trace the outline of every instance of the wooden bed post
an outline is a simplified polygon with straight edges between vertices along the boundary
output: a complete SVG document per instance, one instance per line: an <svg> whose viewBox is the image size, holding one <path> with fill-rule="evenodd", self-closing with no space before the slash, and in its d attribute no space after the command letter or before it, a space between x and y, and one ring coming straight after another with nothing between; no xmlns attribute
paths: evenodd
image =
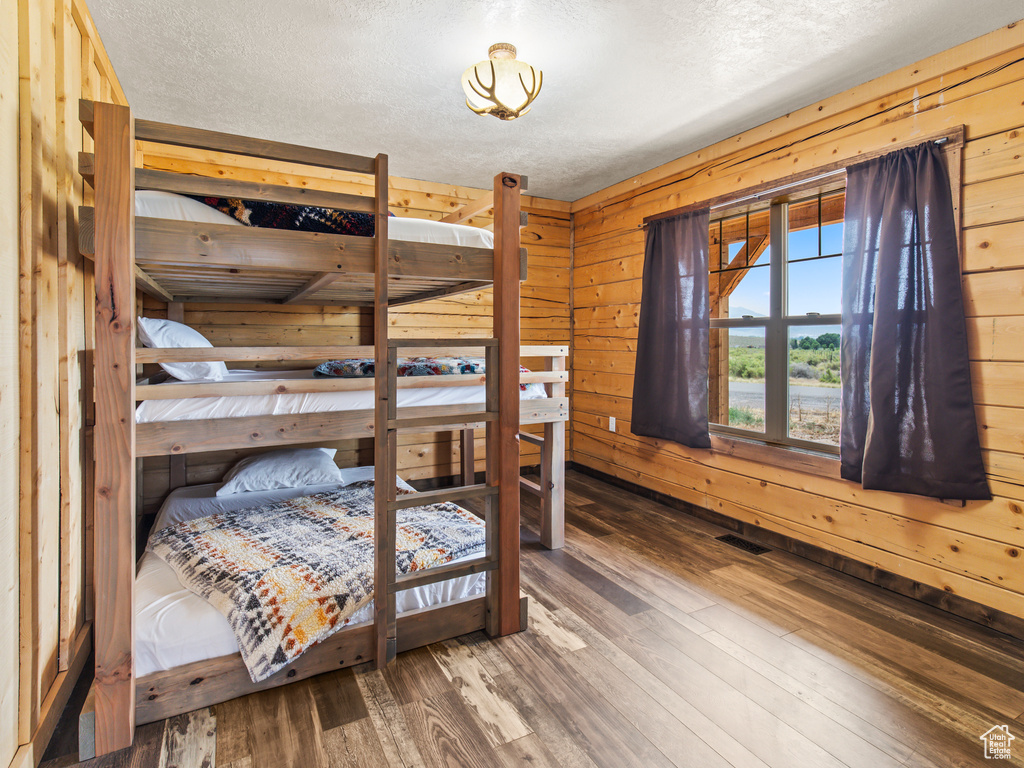
<svg viewBox="0 0 1024 768"><path fill-rule="evenodd" d="M95 434L95 540L94 580L96 596L95 621L95 745L98 756L131 746L135 721L134 636L135 532L135 405L134 150L135 145L132 115L128 107L96 102L94 106L95 171L95 278L96 294L95 385L96 389Z"/></svg>
<svg viewBox="0 0 1024 768"><path fill-rule="evenodd" d="M495 226L493 331L498 343L498 399L499 413L496 438L488 444L488 462L496 461L498 489L497 529L498 569L487 578L488 603L487 632L494 637L521 631L520 612L520 523L519 446L520 395L519 385L520 343L520 195L523 179L516 174L502 173L494 178L494 218ZM497 457L490 456L493 442L497 448Z"/></svg>
<svg viewBox="0 0 1024 768"><path fill-rule="evenodd" d="M397 388L392 389L389 382L391 371L390 359L394 354L389 349L388 324L388 157L384 153L376 156L375 179L375 230L374 319L375 383L374 452L375 480L375 583L374 595L375 663L379 670L395 657L397 650L396 597L392 588L396 578L396 512L389 508L396 495L396 467L397 437L395 428L389 429L389 420L395 418Z"/></svg>
<svg viewBox="0 0 1024 768"><path fill-rule="evenodd" d="M541 544L549 549L558 549L564 546L565 456L565 421L544 422L544 438L541 452L540 486L542 490L541 505ZM545 359L545 370L565 371L566 366L564 357L549 357ZM548 397L566 397L566 387L564 383L546 384Z"/></svg>

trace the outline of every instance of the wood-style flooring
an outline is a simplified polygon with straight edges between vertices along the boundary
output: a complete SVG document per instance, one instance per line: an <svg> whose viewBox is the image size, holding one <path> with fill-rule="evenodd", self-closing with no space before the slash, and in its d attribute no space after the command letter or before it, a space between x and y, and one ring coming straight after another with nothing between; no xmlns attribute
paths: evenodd
<svg viewBox="0 0 1024 768"><path fill-rule="evenodd" d="M1017 738L1009 765L1024 766L1024 644L781 551L755 556L715 540L725 530L580 474L569 473L566 548L552 553L538 545L535 508L524 508L522 589L531 597L529 632L493 641L479 633L406 653L381 672L365 664L138 728L133 749L85 763L89 766L262 768L346 766L568 766L736 768L940 767L989 765L980 736L996 725L1006 725ZM75 764L74 754L43 763L51 768Z"/></svg>

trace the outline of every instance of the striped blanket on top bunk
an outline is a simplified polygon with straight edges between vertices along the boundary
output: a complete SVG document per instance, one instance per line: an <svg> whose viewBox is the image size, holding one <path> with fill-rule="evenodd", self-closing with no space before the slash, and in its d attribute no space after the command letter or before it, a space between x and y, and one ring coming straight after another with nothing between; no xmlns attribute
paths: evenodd
<svg viewBox="0 0 1024 768"><path fill-rule="evenodd" d="M397 376L424 376L470 374L482 374L486 372L485 360L478 358L446 357L416 357L399 360ZM368 378L375 376L375 360L371 358L351 358L324 362L314 369L313 377ZM528 368L520 365L520 373L531 373ZM520 389L524 392L528 391L527 385L521 384Z"/></svg>
<svg viewBox="0 0 1024 768"><path fill-rule="evenodd" d="M191 197L226 214L248 226L345 235L372 237L375 231L374 214L310 206L303 206L234 198L206 197Z"/></svg>

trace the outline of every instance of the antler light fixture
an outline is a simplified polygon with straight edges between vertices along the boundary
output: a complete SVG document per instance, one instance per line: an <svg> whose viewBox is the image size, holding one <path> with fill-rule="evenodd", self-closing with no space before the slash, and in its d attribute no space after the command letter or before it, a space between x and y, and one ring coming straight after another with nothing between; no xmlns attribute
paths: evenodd
<svg viewBox="0 0 1024 768"><path fill-rule="evenodd" d="M512 120L528 113L531 104L540 92L543 80L542 71L516 59L516 47L507 43L498 43L488 48L489 60L477 63L462 74L462 85L467 97L467 106L478 115L492 114L502 120Z"/></svg>

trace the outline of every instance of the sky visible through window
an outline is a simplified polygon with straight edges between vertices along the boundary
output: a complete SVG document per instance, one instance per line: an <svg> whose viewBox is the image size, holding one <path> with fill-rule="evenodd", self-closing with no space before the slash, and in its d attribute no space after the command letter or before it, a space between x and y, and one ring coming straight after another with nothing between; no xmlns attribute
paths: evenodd
<svg viewBox="0 0 1024 768"><path fill-rule="evenodd" d="M841 282L841 257L789 264L789 316L800 316L812 311L821 314L838 314L840 310ZM756 262L758 266L750 270L729 297L731 317L738 317L743 314L766 317L769 313L769 275L770 249L766 249ZM789 233L789 261L818 256L818 229L811 228ZM821 227L821 255L841 254L843 245L843 224L839 222ZM742 241L728 245L730 261L743 245ZM805 333L813 334L814 328L807 328Z"/></svg>

